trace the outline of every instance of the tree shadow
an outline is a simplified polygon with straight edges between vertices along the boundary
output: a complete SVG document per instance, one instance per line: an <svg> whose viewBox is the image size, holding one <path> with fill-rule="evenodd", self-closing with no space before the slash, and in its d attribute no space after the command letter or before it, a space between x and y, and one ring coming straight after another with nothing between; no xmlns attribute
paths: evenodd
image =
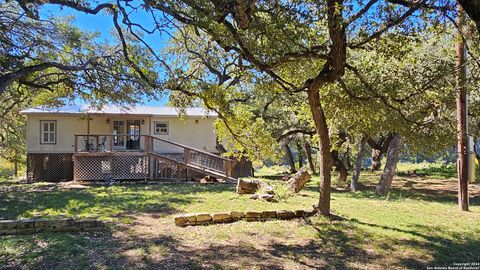
<svg viewBox="0 0 480 270"><path fill-rule="evenodd" d="M291 242L271 237L269 241L255 241L255 235L248 239L236 239L239 235L232 235L232 239L202 242L188 237L183 239L174 234L153 233L149 234L132 233L127 230L120 235L114 231L91 233L71 233L45 234L0 237L0 243L13 242L22 245L22 254L0 254L0 261L6 269L16 269L20 266L35 269L77 269L100 268L125 269L129 268L142 269L230 269L246 268L267 269L303 268L314 269L344 269L373 267L423 269L429 266L440 266L451 265L455 262L477 261L480 255L480 230L471 235L447 230L438 226L412 225L411 230L375 224L352 219L330 220L313 218L305 220L305 224L316 231L315 237L310 239L297 239ZM397 251L421 249L429 255L429 259L413 254L402 254ZM375 240L375 245L382 250L373 252L369 239L383 235L380 239ZM381 231L408 234L415 237L393 237ZM217 224L219 230L226 229Z"/></svg>
<svg viewBox="0 0 480 270"><path fill-rule="evenodd" d="M453 204L457 203L457 192L451 180L441 180L429 181L402 179L401 181L397 181L394 186L392 186L388 195L388 200L395 201L408 199L422 201ZM333 192L338 193L346 194L347 197L360 199L367 198L372 199L385 200L387 197L377 196L375 192L376 185L365 185L357 192L350 192L347 190L342 190L334 189ZM475 185L470 185L470 204L475 205L480 205L480 195L479 188L475 187Z"/></svg>
<svg viewBox="0 0 480 270"><path fill-rule="evenodd" d="M141 212L158 213L163 215L181 212L178 208L183 205L202 202L204 200L196 193L217 193L233 191L234 187L223 185L216 185L184 184L182 185L133 185L118 187L99 187L87 189L72 190L50 189L42 189L31 191L19 189L18 190L0 191L0 219L16 219L22 217L30 217L37 212L53 216L58 215L74 216L79 215L91 215L105 217L121 213L134 213Z"/></svg>
<svg viewBox="0 0 480 270"><path fill-rule="evenodd" d="M316 230L316 239L311 241L306 245L294 245L276 244L274 255L279 255L291 254L292 250L296 254L300 254L300 256L307 257L309 262L319 258L324 262L322 268L327 269L349 269L351 263L360 264L365 264L375 260L379 257L371 253L367 252L363 246L363 240L359 235L350 233L355 228L347 222L343 222L344 218L337 216L320 223L315 223L308 219L304 219L306 224ZM308 264L300 261L303 266L314 268L318 268L318 264Z"/></svg>
<svg viewBox="0 0 480 270"><path fill-rule="evenodd" d="M406 258L401 258L397 264L401 267L405 267L417 269L421 268L425 269L428 266L453 266L454 263L467 262L477 262L480 257L480 229L476 230L473 235L468 235L455 231L447 230L443 227L439 226L430 226L418 224L410 225L412 229L407 230L398 228L380 225L364 222L354 219L347 219L352 223L380 229L408 234L415 236L421 240L400 238L384 241L383 248L387 250L394 250L398 247L405 247L415 249L427 250L432 257L432 260L426 261L412 257Z"/></svg>
<svg viewBox="0 0 480 270"><path fill-rule="evenodd" d="M289 179L292 175L291 174L287 174L279 173L281 174L263 175L258 177L254 177L254 178L265 179L277 182L284 182Z"/></svg>

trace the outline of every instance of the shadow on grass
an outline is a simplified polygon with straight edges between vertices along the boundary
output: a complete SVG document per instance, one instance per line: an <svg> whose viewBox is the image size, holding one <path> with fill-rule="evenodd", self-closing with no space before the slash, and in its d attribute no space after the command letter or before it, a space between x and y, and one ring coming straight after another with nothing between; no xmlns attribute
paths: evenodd
<svg viewBox="0 0 480 270"><path fill-rule="evenodd" d="M29 191L20 189L0 192L0 219L16 219L20 217L30 217L36 213L45 214L53 216L60 215L73 216L80 215L100 217L106 218L120 214L141 212L158 213L164 215L180 212L177 207L203 201L196 193L211 193L231 191L235 188L225 185L206 185L180 184L178 185L136 185L101 187L77 190L55 190L50 189Z"/></svg>
<svg viewBox="0 0 480 270"><path fill-rule="evenodd" d="M222 269L226 266L234 267L238 265L234 258L239 257L249 260L242 266L255 265L262 265L271 269L283 269L282 264L278 263L267 262L270 256L266 253L260 253L255 248L239 246L214 244L195 248L169 235L162 235L145 238L139 236L126 239L120 239L110 233L100 233L62 234L53 234L22 235L18 237L10 236L0 236L0 246L5 248L0 250L0 262L5 269L17 269L21 267L26 267L30 269L84 269L88 268L105 269L189 269ZM13 250L21 245L20 253L10 252L4 252L8 249Z"/></svg>
<svg viewBox="0 0 480 270"><path fill-rule="evenodd" d="M405 182L400 186L392 186L388 195L388 199L391 201L398 201L407 199L420 201L435 202L449 204L457 204L457 191L446 189L430 187L426 184L422 186L416 184L419 183L406 180L402 180ZM347 189L339 188L332 188L332 193L340 194L347 197L361 199L367 198L370 199L383 200L387 199L386 197L379 196L375 194L375 186L369 185L363 185L358 192L351 192ZM476 193L470 196L470 205L480 205L480 194ZM318 191L318 187L309 185L303 189L306 190L316 192Z"/></svg>
<svg viewBox="0 0 480 270"><path fill-rule="evenodd" d="M319 228L318 235L319 239L314 239L300 243L291 244L275 241L265 245L259 250L250 242L245 241L238 243L212 241L206 244L193 245L187 241L178 239L171 235L161 235L146 237L138 235L127 239L123 238L119 239L113 234L109 233L95 234L91 233L75 234L40 234L35 236L5 237L0 237L0 243L8 242L10 246L22 245L21 254L0 254L0 262L14 269L20 265L34 269L68 269L75 268L79 269L88 267L122 269L138 268L147 269L227 269L249 268L262 269L284 269L288 265L295 265L301 268L309 268L348 269L348 263L356 260L364 262L375 258L356 246L360 243L358 239L351 240L346 234L342 225L327 229ZM27 252L29 256L20 256Z"/></svg>
<svg viewBox="0 0 480 270"><path fill-rule="evenodd" d="M446 230L440 226L429 226L417 224L413 225L411 230L407 230L398 228L380 225L364 222L354 219L348 219L352 223L386 231L392 231L414 236L420 239L418 240L414 238L408 239L404 237L398 238L385 238L382 244L382 248L386 250L394 250L399 248L411 250L420 249L428 252L432 259L427 262L413 256L406 258L400 258L396 264L401 267L405 267L417 269L421 268L425 269L428 266L454 266L453 263L470 262L476 262L480 257L480 230L473 231L473 235L468 235L450 230Z"/></svg>
<svg viewBox="0 0 480 270"><path fill-rule="evenodd" d="M287 174L274 174L270 175L263 175L258 177L260 178L270 180L283 182L285 181L284 178L286 177L290 177L293 175Z"/></svg>
<svg viewBox="0 0 480 270"><path fill-rule="evenodd" d="M44 234L0 237L0 262L7 268L15 269L20 266L36 269L106 268L183 269L235 269L242 268L275 269L293 268L308 269L397 268L424 269L428 266L440 266L451 265L455 262L474 262L480 257L480 239L478 230L472 235L446 230L442 227L421 225L415 225L410 229L405 229L379 225L352 219L333 221L315 217L307 220L303 226L311 226L315 231L315 237L308 239L297 239L293 242L287 242L277 238L259 240L255 237L269 237L258 232L253 237L245 235L233 235L232 239L224 240L212 239L205 242L178 238L175 234L137 234L133 237L127 230L123 236L111 232L97 233L62 234ZM400 233L401 236L388 234L388 232Z"/></svg>
<svg viewBox="0 0 480 270"><path fill-rule="evenodd" d="M456 177L457 173L455 165L444 165L446 166L436 167L421 168L409 171L399 171L398 174L400 176L426 176L430 178L444 179L448 178L452 178Z"/></svg>

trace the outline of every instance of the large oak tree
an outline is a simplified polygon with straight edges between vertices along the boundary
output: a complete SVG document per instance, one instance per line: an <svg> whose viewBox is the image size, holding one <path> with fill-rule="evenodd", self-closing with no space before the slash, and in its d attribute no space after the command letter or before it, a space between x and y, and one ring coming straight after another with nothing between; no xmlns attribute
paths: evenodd
<svg viewBox="0 0 480 270"><path fill-rule="evenodd" d="M38 7L45 3L55 4L92 14L104 11L111 15L122 47L122 53L128 66L138 73L141 78L153 88L163 88L181 92L187 96L204 98L207 107L218 111L221 119L227 121L222 115L225 105L208 102L213 88L209 87L206 95L201 92L190 91L187 82L193 72L180 69L170 69L170 63L160 56L144 39L142 34L169 34L188 25L202 33L206 33L225 53L230 54L235 65L253 74L260 74L274 80L283 91L291 93L304 93L311 113L318 142L318 160L320 176L320 191L319 210L321 214L330 215L330 189L332 161L329 128L325 113L322 89L338 82L348 70L361 79L362 75L351 63L352 52L371 49L371 45L393 30L398 31L405 35L435 24L444 22L446 17L454 17L453 1L380 1L376 0L360 1L329 0L323 1L199 1L181 0L155 1L144 1L139 4L126 1L107 2L98 4L87 1L61 0L31 1L24 0L19 2L24 9L33 14ZM148 51L156 61L157 67L164 70L165 78L160 79L149 76L148 71L139 67L135 59L135 54L126 36L131 36L134 41ZM152 17L153 24L146 25L131 17L132 12L144 12ZM284 70L292 70L292 67L298 67L297 71L303 71L302 76L294 78ZM234 79L225 77L219 86L226 89ZM217 78L221 78L223 74L214 74Z"/></svg>

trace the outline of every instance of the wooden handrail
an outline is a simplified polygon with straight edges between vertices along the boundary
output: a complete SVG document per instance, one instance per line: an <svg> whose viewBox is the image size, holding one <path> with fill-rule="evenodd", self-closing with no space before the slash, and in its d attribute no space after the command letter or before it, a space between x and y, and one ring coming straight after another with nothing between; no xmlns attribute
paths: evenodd
<svg viewBox="0 0 480 270"><path fill-rule="evenodd" d="M88 136L92 137L101 136L112 136L110 137L117 136L140 136L147 137L167 143L180 147L195 151L215 158L219 158L223 160L229 161L233 161L233 160L222 156L213 154L207 151L202 150L185 145L175 142L163 139L154 136L139 134L141 135L129 134L74 134L75 137L80 136Z"/></svg>
<svg viewBox="0 0 480 270"><path fill-rule="evenodd" d="M164 142L180 147L185 148L191 150L217 158L221 158L219 159L234 161L231 159L227 158L217 155L211 153L207 151L202 150L185 145L171 141L159 138L149 135L142 135L145 136L150 137L154 139L154 140L158 140Z"/></svg>

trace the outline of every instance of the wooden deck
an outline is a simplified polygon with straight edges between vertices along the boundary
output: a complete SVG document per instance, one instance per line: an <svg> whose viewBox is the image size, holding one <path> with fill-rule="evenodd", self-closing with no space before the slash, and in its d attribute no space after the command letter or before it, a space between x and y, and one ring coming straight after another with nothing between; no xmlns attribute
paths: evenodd
<svg viewBox="0 0 480 270"><path fill-rule="evenodd" d="M74 180L82 181L91 180L132 180L136 179L151 180L176 180L181 181L201 178L208 175L228 181L236 181L232 176L233 160L202 150L166 140L147 135L122 135L100 134L76 134L75 139L75 152L73 156L74 168ZM131 144L126 145L128 138ZM121 145L125 149L119 149ZM129 145L131 149L126 149Z"/></svg>

